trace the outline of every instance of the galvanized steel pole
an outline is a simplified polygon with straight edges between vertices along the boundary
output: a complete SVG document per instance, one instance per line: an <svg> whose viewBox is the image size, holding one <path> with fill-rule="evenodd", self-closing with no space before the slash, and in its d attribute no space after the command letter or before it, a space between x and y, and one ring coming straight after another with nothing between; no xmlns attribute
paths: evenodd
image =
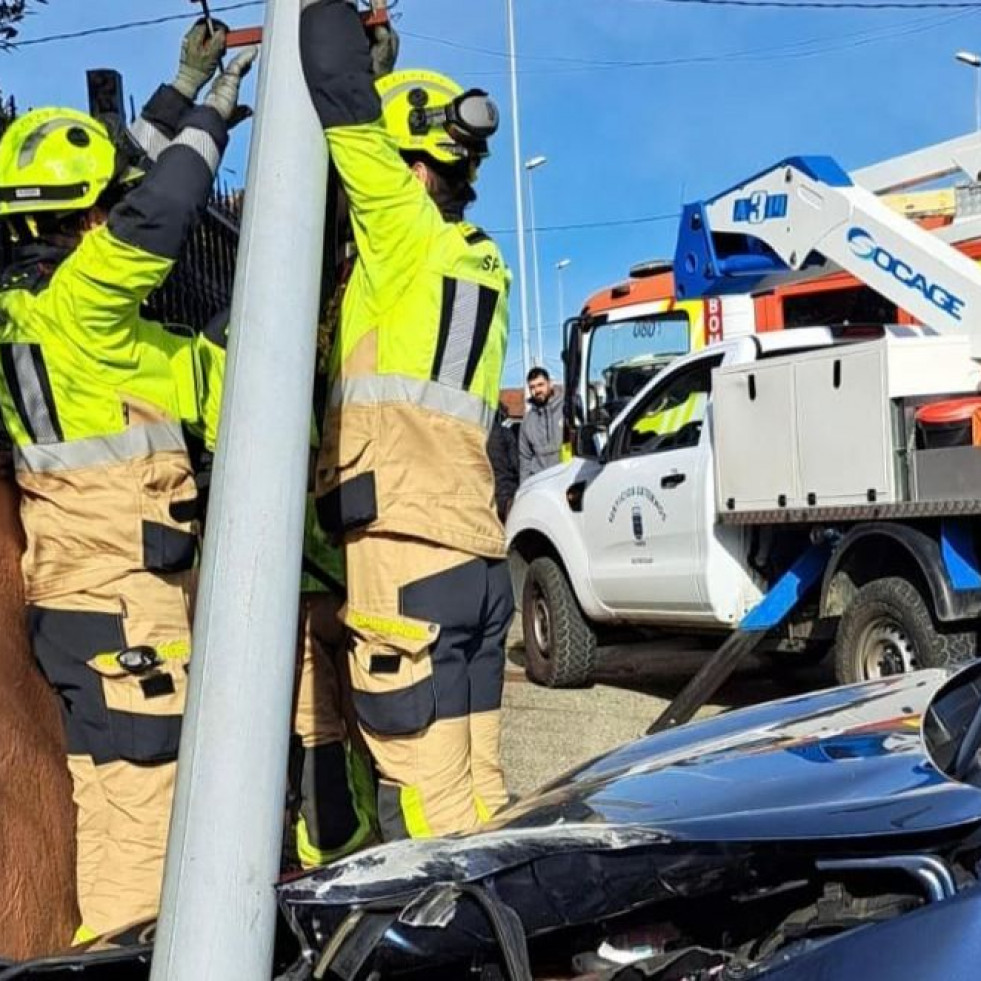
<svg viewBox="0 0 981 981"><path fill-rule="evenodd" d="M522 355L525 376L530 369L531 361L528 308L524 210L522 180L522 160L520 142L520 118L517 71L517 60L513 0L506 0L512 111L512 125L514 176L517 230L519 292L520 296Z"/></svg>
<svg viewBox="0 0 981 981"><path fill-rule="evenodd" d="M240 250L236 272L226 382L195 623L189 699L184 726L159 925L151 981L267 981L271 975L275 922L274 884L279 870L284 808L316 334L327 183L327 157L323 135L306 92L297 50L301 0L268 0Z"/></svg>

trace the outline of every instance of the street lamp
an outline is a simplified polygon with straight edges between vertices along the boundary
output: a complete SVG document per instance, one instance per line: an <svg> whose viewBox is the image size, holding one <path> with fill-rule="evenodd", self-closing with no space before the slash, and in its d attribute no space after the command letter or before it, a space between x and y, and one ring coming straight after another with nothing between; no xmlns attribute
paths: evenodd
<svg viewBox="0 0 981 981"><path fill-rule="evenodd" d="M537 358L539 365L543 364L544 355L543 344L543 334L538 250L532 174L536 170L547 163L547 157L540 155L532 158L525 162L524 167L528 174L528 185L532 243L534 284L535 288L536 324L537 338Z"/></svg>
<svg viewBox="0 0 981 981"><path fill-rule="evenodd" d="M510 75L514 174L519 274L519 288L521 315L522 358L525 376L530 369L530 350L527 293L524 214L524 208L521 175L521 159L519 106L516 44L513 0L506 0L506 9L508 29L508 51Z"/></svg>
<svg viewBox="0 0 981 981"><path fill-rule="evenodd" d="M981 131L981 55L973 52L963 50L956 52L955 57L957 61L970 67L975 70L975 123L977 131Z"/></svg>
<svg viewBox="0 0 981 981"><path fill-rule="evenodd" d="M562 273L571 263L571 259L565 258L558 261L555 265L557 276L557 282L559 321L559 329L563 336L565 319L564 312L564 299L563 278Z"/></svg>

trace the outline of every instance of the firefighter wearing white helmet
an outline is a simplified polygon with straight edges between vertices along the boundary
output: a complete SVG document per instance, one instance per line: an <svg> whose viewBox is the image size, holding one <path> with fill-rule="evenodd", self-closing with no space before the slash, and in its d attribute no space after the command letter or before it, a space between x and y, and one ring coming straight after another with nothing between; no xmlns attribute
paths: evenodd
<svg viewBox="0 0 981 981"><path fill-rule="evenodd" d="M344 545L349 595L343 618L350 631L350 665L356 715L379 772L379 816L385 838L418 837L473 830L506 804L507 796L498 755L505 638L514 611L501 527L494 508L493 479L485 444L495 414L507 340L509 275L496 246L484 232L463 220L480 163L498 124L497 110L484 92L466 90L434 71L402 71L374 80L383 44L372 45L353 8L342 0L318 0L307 5L301 20L301 53L306 80L348 201L358 254L345 293L330 359L330 393L316 477L319 520Z"/></svg>
<svg viewBox="0 0 981 981"><path fill-rule="evenodd" d="M0 277L0 422L10 441L26 542L22 567L32 648L48 681L61 699L77 819L77 895L82 921L75 939L84 940L154 916L158 903L190 654L190 610L197 534L195 484L182 427L196 431L211 445L215 436L223 352L206 338L175 333L141 315L141 304L169 275L182 244L207 201L237 108L238 85L255 52L241 54L215 82L201 106L192 103L216 70L224 48L224 28L212 34L201 23L185 39L178 76L154 94L132 132L136 146L85 112L58 108L37 110L12 123L0 142L0 214L16 240L13 260Z"/></svg>

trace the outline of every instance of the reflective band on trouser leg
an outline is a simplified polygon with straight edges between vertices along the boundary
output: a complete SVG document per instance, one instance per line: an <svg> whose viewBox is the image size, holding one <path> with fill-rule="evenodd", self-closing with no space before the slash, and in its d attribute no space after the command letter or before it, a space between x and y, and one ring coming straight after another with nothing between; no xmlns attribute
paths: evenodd
<svg viewBox="0 0 981 981"><path fill-rule="evenodd" d="M97 939L98 934L89 928L83 923L76 929L71 942L73 946L87 943L92 940Z"/></svg>
<svg viewBox="0 0 981 981"><path fill-rule="evenodd" d="M358 806L357 787L351 776L352 762L347 745L342 742L304 749L300 791L301 803L296 829L297 853L303 868L319 867L352 852L365 844L372 831L370 814Z"/></svg>
<svg viewBox="0 0 981 981"><path fill-rule="evenodd" d="M339 601L329 593L301 595L298 652L299 667L293 731L300 737L302 758L299 779L300 812L295 829L297 854L304 869L322 866L363 846L371 836L374 807L374 788L354 770L359 764L348 747L340 697L340 686L331 646L341 642L343 629L336 619Z"/></svg>
<svg viewBox="0 0 981 981"><path fill-rule="evenodd" d="M475 830L480 824L469 771L469 727L467 718L436 721L422 733L408 738L387 738L365 731L365 737L382 777L378 793L379 822L384 840L389 841L407 837L422 838Z"/></svg>

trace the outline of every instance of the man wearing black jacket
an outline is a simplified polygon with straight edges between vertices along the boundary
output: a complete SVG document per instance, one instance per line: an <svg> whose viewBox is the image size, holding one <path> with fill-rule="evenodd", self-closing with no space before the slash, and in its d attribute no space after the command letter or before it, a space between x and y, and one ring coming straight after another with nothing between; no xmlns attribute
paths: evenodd
<svg viewBox="0 0 981 981"><path fill-rule="evenodd" d="M504 424L508 417L506 407L501 402L488 439L487 452L494 474L496 510L502 523L506 520L519 484L519 457L517 441L510 430Z"/></svg>

